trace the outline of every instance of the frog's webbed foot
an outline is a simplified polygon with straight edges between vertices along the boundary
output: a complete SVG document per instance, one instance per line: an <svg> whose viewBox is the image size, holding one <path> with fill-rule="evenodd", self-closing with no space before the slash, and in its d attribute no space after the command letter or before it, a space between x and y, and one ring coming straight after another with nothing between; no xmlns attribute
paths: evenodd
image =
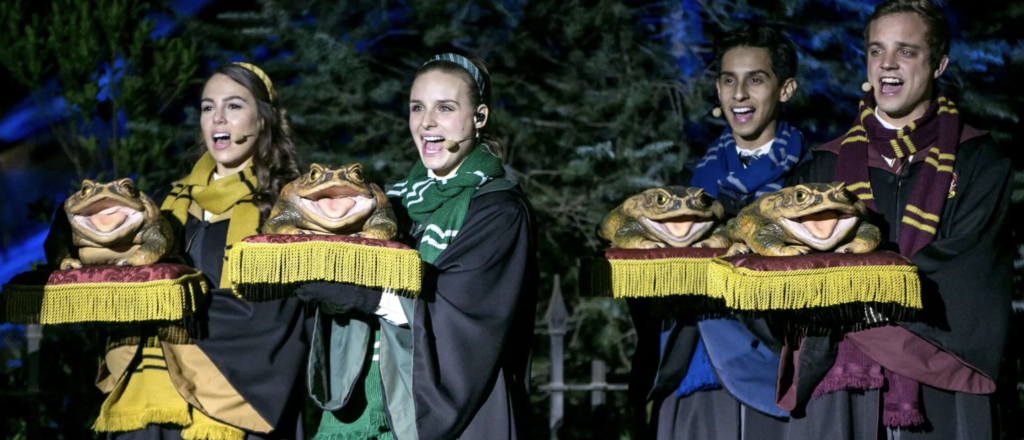
<svg viewBox="0 0 1024 440"><path fill-rule="evenodd" d="M648 249L665 248L666 244L642 238L637 238L616 243L616 247L627 249Z"/></svg>
<svg viewBox="0 0 1024 440"><path fill-rule="evenodd" d="M642 240L631 243L632 244L627 248L638 249L658 249L667 247L666 244L649 240Z"/></svg>
<svg viewBox="0 0 1024 440"><path fill-rule="evenodd" d="M285 225L266 230L263 232L266 234L293 235L302 235L311 234L312 232L302 229L296 226L290 225Z"/></svg>
<svg viewBox="0 0 1024 440"><path fill-rule="evenodd" d="M63 270L76 269L80 269L83 267L83 263L78 259L68 257L63 260L60 265L60 269Z"/></svg>
<svg viewBox="0 0 1024 440"><path fill-rule="evenodd" d="M611 243L613 247L625 249L647 249L664 248L668 246L664 243L649 239L648 237L633 230L623 229L616 233Z"/></svg>
<svg viewBox="0 0 1024 440"><path fill-rule="evenodd" d="M159 260L159 255L143 252L138 252L128 258L118 261L115 265L122 266L138 266L147 265L155 263Z"/></svg>
<svg viewBox="0 0 1024 440"><path fill-rule="evenodd" d="M375 239L382 240L389 240L394 237L386 231L382 229L375 228L371 228L352 235L354 237Z"/></svg>
<svg viewBox="0 0 1024 440"><path fill-rule="evenodd" d="M730 240L724 236L714 235L693 245L692 247L701 248L725 248L730 247Z"/></svg>
<svg viewBox="0 0 1024 440"><path fill-rule="evenodd" d="M742 242L736 242L729 246L729 248L726 254L727 257L752 253L752 249L746 244Z"/></svg>
<svg viewBox="0 0 1024 440"><path fill-rule="evenodd" d="M811 249L810 247L801 245L790 245L788 246L784 246L774 251L774 254L771 256L789 256L804 255L809 253Z"/></svg>
<svg viewBox="0 0 1024 440"><path fill-rule="evenodd" d="M836 249L835 252L840 253L865 253L870 252L876 247L865 241L858 239L856 239L851 242Z"/></svg>

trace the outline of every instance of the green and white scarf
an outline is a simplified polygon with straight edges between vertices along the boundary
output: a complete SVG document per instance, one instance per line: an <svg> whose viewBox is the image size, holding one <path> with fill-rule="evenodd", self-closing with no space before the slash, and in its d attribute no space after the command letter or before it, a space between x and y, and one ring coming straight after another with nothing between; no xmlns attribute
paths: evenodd
<svg viewBox="0 0 1024 440"><path fill-rule="evenodd" d="M430 177L421 160L415 164L407 179L392 185L387 195L391 197L401 197L402 204L406 207L411 218L425 226L419 250L423 262L432 263L456 236L463 224L473 194L482 186L491 180L504 174L500 159L492 153L486 146L481 144L474 149L454 173L444 178Z"/></svg>

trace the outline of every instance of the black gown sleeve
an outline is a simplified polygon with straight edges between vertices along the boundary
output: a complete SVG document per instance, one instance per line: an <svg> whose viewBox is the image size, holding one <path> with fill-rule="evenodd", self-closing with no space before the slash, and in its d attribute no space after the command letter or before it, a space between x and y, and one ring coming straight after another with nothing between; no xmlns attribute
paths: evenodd
<svg viewBox="0 0 1024 440"><path fill-rule="evenodd" d="M958 180L955 195L945 203L953 203L952 214L941 219L942 235L914 254L911 260L918 268L922 281L922 292L927 322L900 323L906 328L953 354L991 378L996 378L1009 318L1013 276L1013 248L1006 222L1011 201L1012 181L1011 161L997 152L993 145L983 145L957 167ZM978 145L992 138L985 137L974 141ZM965 156L965 143L958 156Z"/></svg>
<svg viewBox="0 0 1024 440"><path fill-rule="evenodd" d="M313 282L303 284L295 290L295 296L306 303L314 303L319 305L321 312L336 315L352 312L356 312L366 315L373 315L378 308L382 298L383 290L349 283L327 282Z"/></svg>
<svg viewBox="0 0 1024 440"><path fill-rule="evenodd" d="M415 302L413 388L417 417L416 423L419 437L426 439L453 439L458 437L474 418L500 377L499 370L508 367L509 359L521 359L527 363L530 346L536 297L535 282L536 272L534 242L529 210L524 200L510 192L504 191L481 196L473 200L465 221L456 238L431 266L427 265L427 279L437 280L424 282L424 294L435 292L433 296Z"/></svg>

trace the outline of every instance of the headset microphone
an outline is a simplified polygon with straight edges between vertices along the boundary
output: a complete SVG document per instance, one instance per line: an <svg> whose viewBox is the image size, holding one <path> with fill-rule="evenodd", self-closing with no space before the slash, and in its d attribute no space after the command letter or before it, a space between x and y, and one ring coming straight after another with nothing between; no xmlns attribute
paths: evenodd
<svg viewBox="0 0 1024 440"><path fill-rule="evenodd" d="M475 138L475 135L474 137L470 137L462 140L456 141L450 140L446 140L443 142L443 146L446 150L450 151L456 148L461 143Z"/></svg>
<svg viewBox="0 0 1024 440"><path fill-rule="evenodd" d="M248 135L240 133L232 133L231 135L231 139L233 143L239 144L244 143L247 138L255 135Z"/></svg>

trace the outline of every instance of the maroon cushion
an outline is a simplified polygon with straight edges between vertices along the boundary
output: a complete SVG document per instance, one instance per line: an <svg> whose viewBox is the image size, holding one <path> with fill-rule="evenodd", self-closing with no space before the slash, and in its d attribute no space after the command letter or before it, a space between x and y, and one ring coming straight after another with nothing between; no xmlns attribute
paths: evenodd
<svg viewBox="0 0 1024 440"><path fill-rule="evenodd" d="M607 259L623 259L644 260L659 259L682 258L713 258L723 255L727 252L728 248L695 248L691 247L679 248L666 247L668 248L648 249L635 249L609 248L604 251L604 257Z"/></svg>
<svg viewBox="0 0 1024 440"><path fill-rule="evenodd" d="M5 285L0 293L0 315L5 320L16 323L60 324L86 322L176 321L194 312L209 288L202 274L187 265L171 263L159 263L145 266L119 266L101 265L65 270L35 270L18 275Z"/></svg>
<svg viewBox="0 0 1024 440"><path fill-rule="evenodd" d="M313 241L338 242L370 246L383 247L405 250L410 250L411 248L401 243L389 240L381 240L377 239L353 237L340 235L324 235L314 234L294 235L272 234L265 234L246 237L241 241L251 243L299 243Z"/></svg>
<svg viewBox="0 0 1024 440"><path fill-rule="evenodd" d="M874 318L867 316L864 305L870 305L874 312L895 320L915 320L921 307L920 284L914 267L907 259L889 250L858 254L820 252L797 256L777 257L749 254L723 258L713 269L712 284L723 293L728 308L751 313L772 315L780 327L773 330L781 339L796 340L808 333L828 329L847 331L874 325ZM831 268L851 268L842 270L826 270Z"/></svg>
<svg viewBox="0 0 1024 440"><path fill-rule="evenodd" d="M612 248L607 249L590 261L584 261L580 272L581 291L592 295L639 298L661 297L667 295L705 295L706 270L702 268L695 273L692 264L705 265L710 263L711 259L726 254L727 248L668 248L634 249ZM616 277L635 280L628 288L623 285L615 287L612 279ZM652 260L665 260L659 264L636 266L629 261L650 261ZM612 262L619 262L618 269L612 269Z"/></svg>
<svg viewBox="0 0 1024 440"><path fill-rule="evenodd" d="M838 253L813 253L805 255L782 257L763 256L755 254L748 254L722 258L734 266L756 271L779 271L817 269L832 267L874 266L907 266L911 263L905 258L896 253L888 251L881 251L860 254Z"/></svg>
<svg viewBox="0 0 1024 440"><path fill-rule="evenodd" d="M38 270L26 272L16 276L7 284L12 285L58 285L82 283L128 283L175 279L198 272L193 268L185 265L173 263L159 263L151 265L135 266L120 266L104 265L86 266L80 269L58 270Z"/></svg>

